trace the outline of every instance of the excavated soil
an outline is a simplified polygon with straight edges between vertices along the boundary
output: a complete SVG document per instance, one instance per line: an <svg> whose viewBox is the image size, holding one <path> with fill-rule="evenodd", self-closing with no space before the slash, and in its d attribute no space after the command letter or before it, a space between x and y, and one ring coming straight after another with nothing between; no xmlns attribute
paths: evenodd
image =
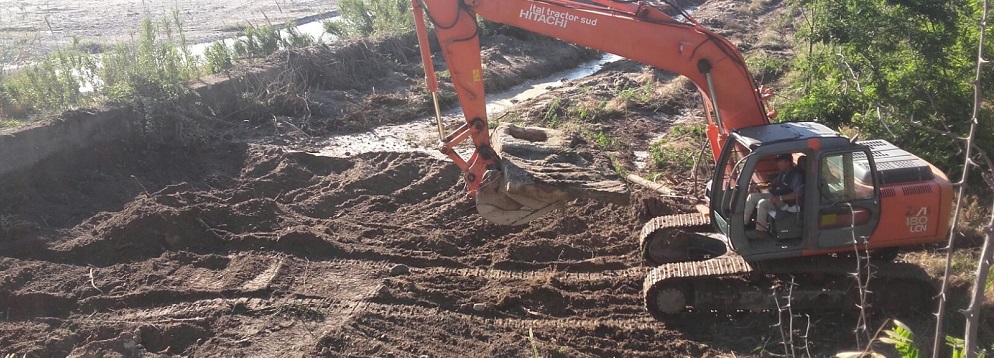
<svg viewBox="0 0 994 358"><path fill-rule="evenodd" d="M448 163L419 153L368 153L349 158L320 157L270 146L227 144L199 153L162 149L150 157L135 155L127 145L107 146L93 162L108 163L75 174L76 180L63 180L69 173L39 170L22 179L5 217L21 220L2 242L0 301L4 317L0 325L0 345L3 351L48 356L175 354L201 356L529 356L535 348L544 356L693 356L744 355L779 349L775 313L730 318L714 317L682 324L656 322L643 311L640 295L643 274L632 235L642 222L635 207L579 201L556 214L521 227L496 226L483 221L465 197L457 168ZM824 317L823 336L810 342L816 348L838 348L832 329L841 324Z"/></svg>
<svg viewBox="0 0 994 358"><path fill-rule="evenodd" d="M227 142L195 147L155 147L125 141L110 143L49 160L15 176L4 178L0 207L0 354L39 356L387 356L410 357L521 356L643 356L647 357L762 356L807 352L818 357L857 347L853 317L811 316L781 325L776 312L659 323L644 312L640 292L644 272L634 236L645 220L647 194L638 190L631 206L577 200L558 212L523 226L497 226L482 220L465 194L458 169L448 161L423 153L371 152L343 158L319 156L280 145L294 138L280 135L279 140ZM630 107L630 115L603 119L598 128L631 144L626 150L646 150L653 133L663 133L678 116L653 121L660 114L693 113L694 91L678 81L672 105L666 109ZM653 72L624 61L606 68L587 81L625 84ZM391 90L363 83L344 90L313 85L315 93L339 92L365 100ZM708 2L699 8L697 17L727 21L729 2ZM655 214L684 210L693 199L651 200ZM313 133L333 132L329 123L355 130L329 110ZM512 58L527 63L566 61L538 51ZM501 47L489 47L492 57L503 56L501 48L526 49L515 36L506 36ZM420 77L412 73L393 88L401 100ZM590 86L578 81L549 95L565 96ZM423 110L405 109L387 123L422 114ZM523 112L535 112L548 98L522 104ZM284 123L314 123L315 117L289 116ZM797 348L784 347L788 329L793 329ZM615 158L630 166L631 152ZM672 82L670 75L658 74L661 85ZM556 51L557 56L577 57L573 51ZM594 89L607 97L613 88ZM911 321L927 322L927 313Z"/></svg>

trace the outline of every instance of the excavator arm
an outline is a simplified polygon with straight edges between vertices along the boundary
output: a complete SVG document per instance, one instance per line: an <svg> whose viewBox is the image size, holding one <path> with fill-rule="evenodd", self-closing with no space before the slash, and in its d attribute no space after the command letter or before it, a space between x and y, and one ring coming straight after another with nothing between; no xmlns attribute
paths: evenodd
<svg viewBox="0 0 994 358"><path fill-rule="evenodd" d="M688 77L696 84L703 98L709 125L707 133L716 158L731 130L769 123L772 113L767 113L766 96L755 85L740 53L733 44L702 26L684 13L685 21L679 21L649 3L594 0L592 4L566 0L411 0L429 89L435 94L437 88L428 40L428 21L433 27L465 117L465 124L447 136L440 125L441 151L450 157L463 172L469 194L476 197L482 214L493 221L504 223L520 223L531 219L548 210L564 200L560 195L542 195L527 191L509 195L506 190L485 190L488 186L503 187L509 183L501 174L500 158L492 145L488 128L477 16L493 22L505 24L620 56ZM471 139L475 149L467 160L453 149L467 139ZM493 220L502 211L517 212L512 219Z"/></svg>

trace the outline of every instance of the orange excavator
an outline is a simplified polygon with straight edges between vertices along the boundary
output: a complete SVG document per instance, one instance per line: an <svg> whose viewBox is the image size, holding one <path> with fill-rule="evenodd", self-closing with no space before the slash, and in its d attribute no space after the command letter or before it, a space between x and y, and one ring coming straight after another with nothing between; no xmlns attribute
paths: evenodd
<svg viewBox="0 0 994 358"><path fill-rule="evenodd" d="M551 187L509 176L500 150L493 145L515 131L490 132L486 112L477 17L519 28L613 54L688 77L699 88L707 119L707 135L716 165L700 211L651 218L638 235L643 258L651 267L642 286L647 310L658 318L688 313L768 310L783 305L770 290L778 287L791 292L793 309L820 309L843 305L866 305L866 291L882 306L901 308L931 302L932 280L917 266L891 262L900 248L943 241L950 227L953 188L944 173L926 161L884 140L857 141L816 122L771 122L775 114L766 101L771 94L755 84L738 49L726 39L705 28L676 6L668 5L679 13L679 20L655 3L621 0L412 0L429 90L436 94L437 88L430 51L427 21L432 25L467 122L454 132L445 136L440 122L441 149L462 169L467 188L485 219L504 224L522 224L560 206L569 196ZM787 154L801 171L804 183L792 198L766 211L763 218L746 217L749 193L758 192L757 185L777 171L776 162ZM874 263L872 283L851 280L857 261L864 257L885 258ZM469 138L475 151L465 160L454 148ZM752 230L753 220L767 224L766 230Z"/></svg>

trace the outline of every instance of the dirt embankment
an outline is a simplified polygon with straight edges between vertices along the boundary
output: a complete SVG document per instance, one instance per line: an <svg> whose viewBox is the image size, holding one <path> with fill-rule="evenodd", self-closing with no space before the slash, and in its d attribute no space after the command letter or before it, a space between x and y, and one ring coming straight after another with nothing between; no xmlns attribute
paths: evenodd
<svg viewBox="0 0 994 358"><path fill-rule="evenodd" d="M533 356L535 349L543 356L737 356L783 354L781 328L774 313L660 323L643 312L640 292L643 273L633 235L643 223L639 208L577 200L562 211L520 227L490 225L476 214L453 165L425 154L380 152L341 158L321 157L272 144L310 145L294 126L310 135L357 130L376 124L398 122L428 113L413 38L312 48L274 57L269 65L286 67L288 75L251 99L255 104L247 118L263 141L244 139L201 147L156 147L120 141L50 159L25 172L3 178L0 205L0 352L45 356L123 355L264 356ZM489 77L506 86L593 55L589 51L500 29L486 35ZM647 149L652 133L664 133L671 120L658 121L659 112L677 114L695 110L693 90L676 81L671 106L653 109L630 103L623 112L586 123L630 144L625 150ZM621 86L641 86L647 74L665 88L672 77L624 61L548 95L568 98L585 91L608 98ZM797 326L810 330L804 343L816 356L854 347L849 318L818 317ZM733 11L739 3L715 1L703 4L696 12L702 20L744 23L755 21ZM523 105L524 121L539 121L550 96ZM344 52L367 59L363 67L347 67ZM660 209L674 211L693 202L673 200ZM378 75L354 76L356 70L375 71ZM776 15L761 11L760 22Z"/></svg>

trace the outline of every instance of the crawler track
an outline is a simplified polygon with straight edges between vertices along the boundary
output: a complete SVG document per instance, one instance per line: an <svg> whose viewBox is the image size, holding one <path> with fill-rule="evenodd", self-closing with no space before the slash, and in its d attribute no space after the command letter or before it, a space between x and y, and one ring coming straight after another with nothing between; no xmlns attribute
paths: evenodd
<svg viewBox="0 0 994 358"><path fill-rule="evenodd" d="M855 259L824 256L750 263L737 256L729 255L704 261L664 264L649 271L643 284L643 294L647 310L656 318L667 319L682 314L708 312L726 313L748 311L764 311L782 308L789 304L794 311L846 311L866 307L886 311L926 311L936 291L930 277L918 266L902 263L876 262L869 266L869 277L864 269L862 275L857 275L857 263Z"/></svg>

